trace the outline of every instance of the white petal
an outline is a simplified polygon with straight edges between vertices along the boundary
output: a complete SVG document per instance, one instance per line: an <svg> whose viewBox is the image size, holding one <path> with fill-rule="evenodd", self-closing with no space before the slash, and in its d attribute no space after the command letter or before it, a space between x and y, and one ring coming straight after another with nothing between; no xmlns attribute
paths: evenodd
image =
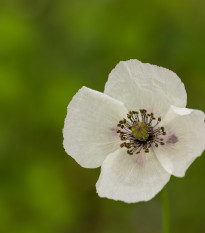
<svg viewBox="0 0 205 233"><path fill-rule="evenodd" d="M111 72L108 80L105 87L105 93L118 100L122 101L129 110L147 109L150 112L154 112L156 116L163 116L168 110L170 105L174 105L180 107L186 107L187 97L184 85L179 78L175 73L165 68L160 67L146 63L142 63L137 60L121 61Z"/></svg>
<svg viewBox="0 0 205 233"><path fill-rule="evenodd" d="M130 203L149 200L155 196L163 187L169 180L170 174L163 168L158 160L152 150L147 154L143 152L137 155L133 155L129 156L124 148L116 151L108 156L103 163L101 169L101 173L98 181L96 185L97 191L99 196L108 198L116 200L120 200L125 202Z"/></svg>
<svg viewBox="0 0 205 233"><path fill-rule="evenodd" d="M94 168L100 166L107 155L112 152L119 148L120 141L119 137L116 132L116 127L119 121L127 114L127 110L122 103L104 94L90 89L83 86L74 97L68 106L68 110L63 131L64 139L64 147L67 153L77 161L81 166L90 168Z"/></svg>
<svg viewBox="0 0 205 233"><path fill-rule="evenodd" d="M164 120L161 124L165 127L165 130L167 134L164 139L165 145L154 149L157 156L161 163L167 171L176 176L180 177L184 176L187 169L194 160L202 153L205 148L205 122L204 124L205 115L202 111L176 107L172 106L171 107Z"/></svg>

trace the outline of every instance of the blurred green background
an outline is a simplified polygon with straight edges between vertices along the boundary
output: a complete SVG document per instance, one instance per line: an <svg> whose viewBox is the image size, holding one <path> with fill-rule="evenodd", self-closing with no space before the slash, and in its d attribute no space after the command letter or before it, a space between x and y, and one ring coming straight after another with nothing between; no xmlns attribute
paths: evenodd
<svg viewBox="0 0 205 233"><path fill-rule="evenodd" d="M72 97L82 85L102 92L109 73L120 60L127 60L132 58L169 68L177 73L185 84L188 95L188 107L201 109L205 112L205 42L205 0L199 0L166 1L162 0L148 1L87 0L0 0L0 7L0 159L0 233L79 233L83 232L106 233L157 233L161 231L161 208L160 195L147 203L127 204L99 198L96 193L95 185L101 169L84 169L65 153L62 144L62 132L67 106ZM170 201L171 221L171 230L175 233L200 233L205 232L205 155L196 160L190 168L183 179L172 177L167 186Z"/></svg>

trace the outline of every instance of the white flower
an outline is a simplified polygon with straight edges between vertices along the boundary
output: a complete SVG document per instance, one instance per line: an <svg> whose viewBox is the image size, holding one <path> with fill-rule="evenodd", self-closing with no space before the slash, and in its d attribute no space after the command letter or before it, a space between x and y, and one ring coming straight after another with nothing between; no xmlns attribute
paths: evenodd
<svg viewBox="0 0 205 233"><path fill-rule="evenodd" d="M202 153L205 148L205 115L201 110L186 109L187 96L184 85L175 73L167 69L149 64L144 64L137 60L122 61L113 69L106 84L104 94L85 87L82 87L74 97L68 106L68 110L63 131L64 139L64 147L67 153L77 161L82 166L88 168L96 168L101 166L101 173L96 186L99 196L119 200L130 203L149 200L157 194L169 180L171 175L183 177L187 169L194 160Z"/></svg>

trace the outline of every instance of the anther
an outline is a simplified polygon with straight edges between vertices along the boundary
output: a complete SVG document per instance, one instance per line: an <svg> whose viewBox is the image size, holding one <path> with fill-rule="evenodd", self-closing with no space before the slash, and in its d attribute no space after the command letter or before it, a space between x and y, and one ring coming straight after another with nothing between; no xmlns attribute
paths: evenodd
<svg viewBox="0 0 205 233"><path fill-rule="evenodd" d="M125 144L123 143L121 144L120 145L121 148L125 146Z"/></svg>
<svg viewBox="0 0 205 233"><path fill-rule="evenodd" d="M132 150L127 150L127 152L129 155L133 155L133 154Z"/></svg>

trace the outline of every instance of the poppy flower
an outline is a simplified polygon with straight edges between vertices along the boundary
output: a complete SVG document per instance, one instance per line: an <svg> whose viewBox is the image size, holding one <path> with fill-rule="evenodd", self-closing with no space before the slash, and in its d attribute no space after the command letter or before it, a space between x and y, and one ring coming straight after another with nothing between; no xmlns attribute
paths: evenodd
<svg viewBox="0 0 205 233"><path fill-rule="evenodd" d="M105 87L104 94L86 87L82 87L73 98L68 107L63 133L64 139L63 144L66 152L79 163L82 167L89 168L96 168L101 166L101 173L96 185L97 192L100 197L105 197L130 203L142 201L147 201L154 197L164 186L169 180L171 175L179 177L183 177L187 169L196 158L201 155L205 148L205 114L201 111L186 108L187 96L185 88L179 77L173 72L167 69L135 60L121 61L111 72Z"/></svg>

